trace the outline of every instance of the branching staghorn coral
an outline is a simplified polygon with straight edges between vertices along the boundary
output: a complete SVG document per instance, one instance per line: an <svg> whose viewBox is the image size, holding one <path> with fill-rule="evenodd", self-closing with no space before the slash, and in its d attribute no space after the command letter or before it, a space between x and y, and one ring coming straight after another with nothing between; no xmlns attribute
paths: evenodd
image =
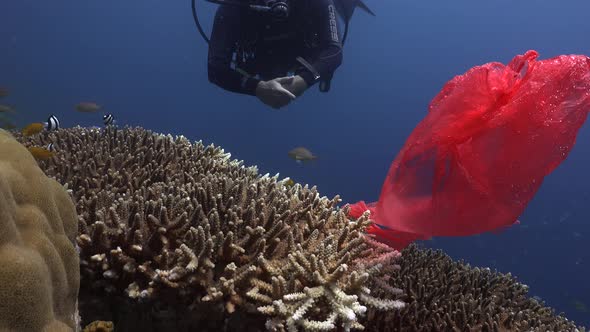
<svg viewBox="0 0 590 332"><path fill-rule="evenodd" d="M307 330L311 331L362 328L359 320L369 308L388 310L402 307L403 303L394 298L383 300L373 296L366 286L372 280L379 277L384 266L390 266L400 253L377 244L362 234L368 223L367 215L352 223L336 206L341 199L321 197L315 188L300 185L288 186L276 176L260 176L255 167L246 168L219 148L190 142L185 138L160 135L138 128L96 130L77 128L45 133L32 138L18 137L27 145L44 146L51 142L57 150L57 157L39 163L46 173L67 186L77 204L79 219L78 244L80 248L82 288L99 290L113 297L125 296L139 303L146 302L178 308L191 308L193 313L215 308L229 316L240 311L259 315L262 329L282 331ZM207 320L206 316L192 319ZM126 325L115 321L117 327Z"/></svg>
<svg viewBox="0 0 590 332"><path fill-rule="evenodd" d="M474 268L461 262L456 262L440 251L421 249L416 245L412 245L402 251L402 256L397 262L401 269L389 271L388 279L380 281L392 287L400 287L404 294L400 297L408 304L402 309L384 314L370 310L364 321L366 328L371 331L483 331L561 331L565 332L584 331L583 327L578 327L560 315L555 315L554 311L534 299L527 297L528 287L520 283L509 274L502 274L486 268ZM381 287L376 292L378 296L387 297L386 293L391 291ZM398 289L392 292L399 293Z"/></svg>
<svg viewBox="0 0 590 332"><path fill-rule="evenodd" d="M75 128L28 138L18 137L27 145L45 145L52 142L57 149L57 157L40 163L42 168L67 186L78 205L83 289L94 288L110 295L92 298L88 306L116 308L119 316L93 318L114 320L119 330L178 331L342 330L364 326L366 331L576 331L575 325L526 296L526 288L511 277L455 262L443 253L409 247L401 255L361 234L368 215L351 222L335 206L339 200L320 197L316 189L296 185L291 187L276 177L259 176L255 168L245 168L218 148L189 143L185 138L157 135L140 129L98 130Z"/></svg>
<svg viewBox="0 0 590 332"><path fill-rule="evenodd" d="M273 282L269 283L257 279L252 282L256 287L246 295L268 305L257 308L262 312L276 317L267 322L267 329L273 330L286 328L290 331L296 331L298 326L311 331L327 331L335 329L337 320L342 322L341 326L346 330L353 328L364 328L358 322L358 316L364 316L368 306L382 311L402 308L405 303L395 300L379 299L370 295L371 291L366 285L375 275L381 277L380 272L383 266L389 266L400 254L385 246L381 246L362 235L363 228L367 226L368 215L364 215L361 219L321 239L319 237L320 232L316 231L302 244L292 245L286 259L271 262L259 257L262 268ZM332 309L328 312L318 312L317 307L328 307ZM290 276L289 280L284 279L285 275ZM303 287L303 292L296 290Z"/></svg>

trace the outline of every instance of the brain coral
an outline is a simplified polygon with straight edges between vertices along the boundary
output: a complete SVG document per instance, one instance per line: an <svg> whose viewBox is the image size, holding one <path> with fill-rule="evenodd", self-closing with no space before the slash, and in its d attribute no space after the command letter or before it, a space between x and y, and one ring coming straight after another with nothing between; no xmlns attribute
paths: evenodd
<svg viewBox="0 0 590 332"><path fill-rule="evenodd" d="M19 331L73 331L78 329L77 300L79 285L79 259L74 245L77 231L77 218L75 208L71 198L61 185L43 173L28 150L14 139L8 132L0 129L0 330Z"/></svg>

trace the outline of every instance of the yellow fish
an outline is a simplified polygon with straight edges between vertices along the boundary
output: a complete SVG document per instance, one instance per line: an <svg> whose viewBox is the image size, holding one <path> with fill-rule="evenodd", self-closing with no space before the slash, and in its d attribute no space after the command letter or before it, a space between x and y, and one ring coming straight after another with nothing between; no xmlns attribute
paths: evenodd
<svg viewBox="0 0 590 332"><path fill-rule="evenodd" d="M42 123L31 123L22 129L22 134L25 136L29 136L40 133L42 131L45 129L45 125Z"/></svg>
<svg viewBox="0 0 590 332"><path fill-rule="evenodd" d="M290 188L294 186L295 184L294 180L293 180L290 178L284 182L284 185L288 188Z"/></svg>
<svg viewBox="0 0 590 332"><path fill-rule="evenodd" d="M55 154L55 153L44 148L37 147L33 146L28 148L29 151L36 159L45 160L52 158Z"/></svg>

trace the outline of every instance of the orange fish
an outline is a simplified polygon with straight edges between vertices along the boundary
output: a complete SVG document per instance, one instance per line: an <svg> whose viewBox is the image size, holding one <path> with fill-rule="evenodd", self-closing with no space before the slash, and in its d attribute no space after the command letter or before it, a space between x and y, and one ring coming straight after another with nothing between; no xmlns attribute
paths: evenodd
<svg viewBox="0 0 590 332"><path fill-rule="evenodd" d="M22 131L21 131L24 136L29 136L34 135L39 133L45 129L45 125L42 123L31 123L22 129Z"/></svg>
<svg viewBox="0 0 590 332"><path fill-rule="evenodd" d="M52 158L55 154L55 153L44 148L38 147L33 146L28 148L29 151L36 159L45 160Z"/></svg>
<svg viewBox="0 0 590 332"><path fill-rule="evenodd" d="M4 87L0 87L0 97L5 97L9 95L9 91L8 89Z"/></svg>
<svg viewBox="0 0 590 332"><path fill-rule="evenodd" d="M100 110L101 108L99 105L93 102L79 102L75 107L76 110L80 112L87 113L96 112Z"/></svg>

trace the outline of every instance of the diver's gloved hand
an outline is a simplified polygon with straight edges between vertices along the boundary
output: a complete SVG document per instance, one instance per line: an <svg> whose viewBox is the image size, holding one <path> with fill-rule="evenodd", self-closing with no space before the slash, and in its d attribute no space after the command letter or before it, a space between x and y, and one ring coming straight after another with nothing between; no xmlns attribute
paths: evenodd
<svg viewBox="0 0 590 332"><path fill-rule="evenodd" d="M308 86L304 79L300 75L291 76L278 78L276 80L285 88L298 97L302 95L308 87Z"/></svg>
<svg viewBox="0 0 590 332"><path fill-rule="evenodd" d="M267 81L262 81L257 84L256 91L256 96L265 104L275 109L277 109L287 105L293 100L297 98L295 95L281 85L276 79Z"/></svg>

